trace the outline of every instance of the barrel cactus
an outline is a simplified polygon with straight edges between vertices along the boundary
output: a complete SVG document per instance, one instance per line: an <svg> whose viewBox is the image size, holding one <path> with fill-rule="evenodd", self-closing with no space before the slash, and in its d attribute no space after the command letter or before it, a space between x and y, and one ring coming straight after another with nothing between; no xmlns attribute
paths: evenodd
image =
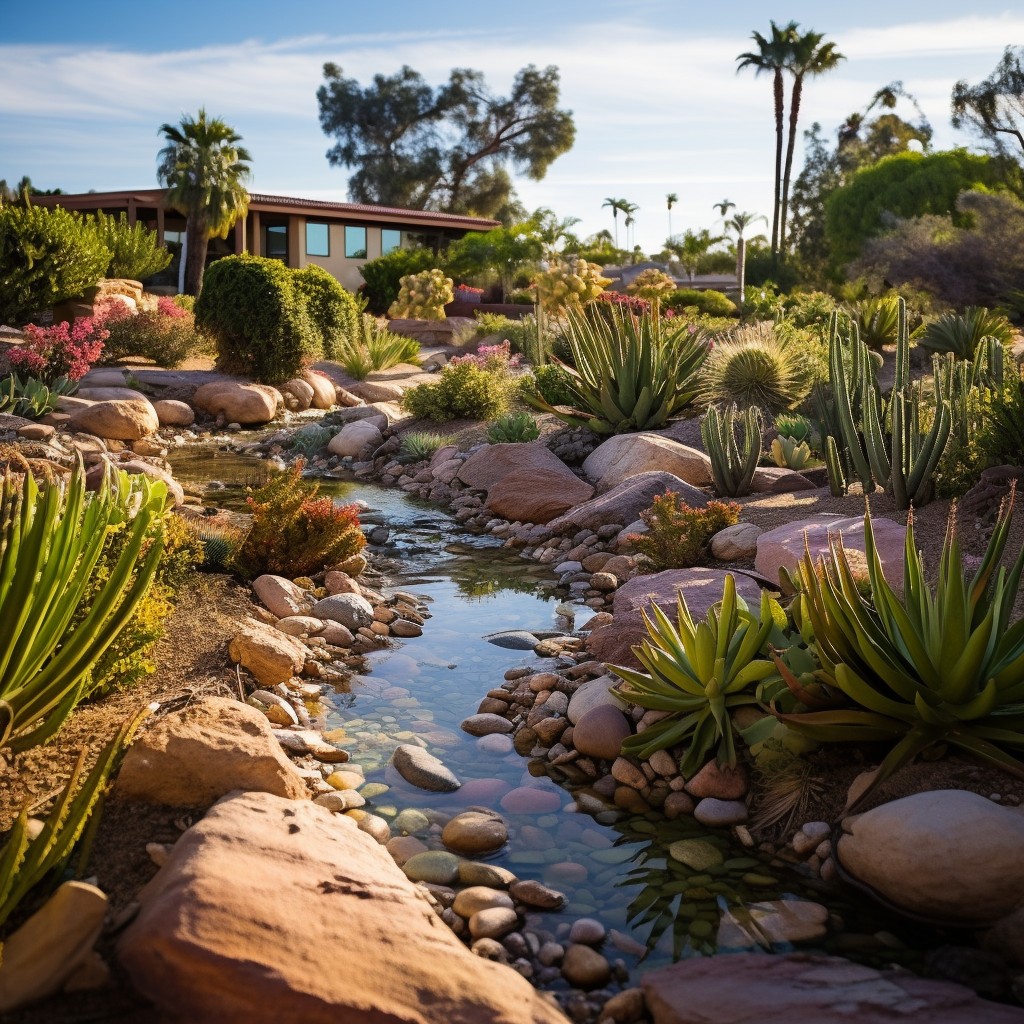
<svg viewBox="0 0 1024 1024"><path fill-rule="evenodd" d="M418 319L439 321L445 319L444 306L454 300L453 280L445 275L440 269L436 268L404 276L400 279L400 291L398 297L388 310L388 315L392 318Z"/></svg>

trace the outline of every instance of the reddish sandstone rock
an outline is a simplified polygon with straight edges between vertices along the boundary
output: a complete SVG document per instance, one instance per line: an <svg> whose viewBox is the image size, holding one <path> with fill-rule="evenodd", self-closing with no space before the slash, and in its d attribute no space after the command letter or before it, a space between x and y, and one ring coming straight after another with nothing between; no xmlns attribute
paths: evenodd
<svg viewBox="0 0 1024 1024"><path fill-rule="evenodd" d="M569 472L564 464L540 441L526 443L506 443L485 445L464 461L458 473L458 478L469 487L489 492L504 477L513 472L548 470L552 472Z"/></svg>
<svg viewBox="0 0 1024 1024"><path fill-rule="evenodd" d="M559 462L559 468L527 467L510 472L489 489L486 504L493 512L511 522L522 522L545 524L573 507L590 499L594 492L594 488L574 475L565 465Z"/></svg>

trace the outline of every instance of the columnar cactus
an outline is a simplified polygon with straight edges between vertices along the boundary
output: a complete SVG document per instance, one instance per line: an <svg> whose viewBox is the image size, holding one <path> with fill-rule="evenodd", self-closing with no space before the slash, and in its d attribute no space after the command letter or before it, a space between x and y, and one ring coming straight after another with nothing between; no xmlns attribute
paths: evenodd
<svg viewBox="0 0 1024 1024"><path fill-rule="evenodd" d="M445 275L440 269L436 268L404 276L400 279L400 291L398 297L388 310L389 317L440 321L445 319L444 306L454 300L453 280Z"/></svg>
<svg viewBox="0 0 1024 1024"><path fill-rule="evenodd" d="M552 265L548 270L540 272L534 280L534 284L540 304L551 312L557 313L569 308L580 308L598 297L611 280L601 277L599 265L587 262L584 258L574 256Z"/></svg>
<svg viewBox="0 0 1024 1024"><path fill-rule="evenodd" d="M710 406L701 422L701 432L705 449L710 459L715 488L721 496L737 497L750 492L751 481L761 455L763 420L759 410L752 406L740 412L734 403L721 412L714 406ZM742 452L736 438L736 425L742 422L743 430L743 446Z"/></svg>

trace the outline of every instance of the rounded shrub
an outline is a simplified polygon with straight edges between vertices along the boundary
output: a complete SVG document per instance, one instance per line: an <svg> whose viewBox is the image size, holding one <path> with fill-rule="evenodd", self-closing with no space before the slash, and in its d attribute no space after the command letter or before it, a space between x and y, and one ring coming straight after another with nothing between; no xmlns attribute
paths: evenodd
<svg viewBox="0 0 1024 1024"><path fill-rule="evenodd" d="M810 378L803 354L776 336L771 323L760 323L738 329L715 346L704 366L704 384L701 396L706 403L735 404L741 408L755 406L773 413L794 408L808 394Z"/></svg>
<svg viewBox="0 0 1024 1024"><path fill-rule="evenodd" d="M320 337L307 312L306 302L296 287L293 272L278 260L244 254L225 257L214 262L207 271L201 293L196 303L196 324L217 342L218 368L266 383L280 383L300 373L304 365L322 354Z"/></svg>
<svg viewBox="0 0 1024 1024"><path fill-rule="evenodd" d="M662 309L678 312L684 309L695 307L698 311L709 316L719 317L736 315L737 307L724 293L712 290L681 289L673 292L662 299Z"/></svg>
<svg viewBox="0 0 1024 1024"><path fill-rule="evenodd" d="M335 277L318 265L310 264L303 268L292 272L295 286L305 301L307 313L320 338L324 357L331 360L337 359L350 343L356 340L361 310L355 297L343 288Z"/></svg>
<svg viewBox="0 0 1024 1024"><path fill-rule="evenodd" d="M518 383L506 374L492 372L468 361L446 366L436 383L421 384L407 391L402 400L404 407L416 417L441 422L462 418L486 420L493 420L507 412Z"/></svg>
<svg viewBox="0 0 1024 1024"><path fill-rule="evenodd" d="M572 379L570 373L557 363L550 363L534 367L533 372L535 389L540 396L552 406L571 406L575 400L575 396L570 386Z"/></svg>

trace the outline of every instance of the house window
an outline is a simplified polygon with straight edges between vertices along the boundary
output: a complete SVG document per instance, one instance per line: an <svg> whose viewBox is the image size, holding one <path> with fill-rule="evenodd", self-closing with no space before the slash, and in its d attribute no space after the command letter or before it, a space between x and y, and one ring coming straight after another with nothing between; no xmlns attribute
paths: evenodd
<svg viewBox="0 0 1024 1024"><path fill-rule="evenodd" d="M381 230L381 251L382 255L386 255L402 246L402 232L397 229L387 229L385 228Z"/></svg>
<svg viewBox="0 0 1024 1024"><path fill-rule="evenodd" d="M345 226L345 257L351 259L365 259L367 255L367 233L365 227Z"/></svg>
<svg viewBox="0 0 1024 1024"><path fill-rule="evenodd" d="M310 256L328 257L330 255L329 248L329 225L325 223L306 221L306 254Z"/></svg>
<svg viewBox="0 0 1024 1024"><path fill-rule="evenodd" d="M288 249L287 224L279 225L267 225L265 229L265 255L270 258L275 258L288 262Z"/></svg>

